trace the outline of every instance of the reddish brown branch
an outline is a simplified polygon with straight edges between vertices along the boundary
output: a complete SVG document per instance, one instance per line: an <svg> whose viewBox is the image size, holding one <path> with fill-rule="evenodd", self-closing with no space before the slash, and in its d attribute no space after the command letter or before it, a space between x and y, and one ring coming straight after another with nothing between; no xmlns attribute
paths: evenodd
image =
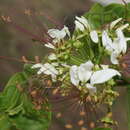
<svg viewBox="0 0 130 130"><path fill-rule="evenodd" d="M3 56L0 56L0 59L12 61L15 61L23 63L27 63L34 64L36 62L31 61L25 62L24 60L15 58Z"/></svg>

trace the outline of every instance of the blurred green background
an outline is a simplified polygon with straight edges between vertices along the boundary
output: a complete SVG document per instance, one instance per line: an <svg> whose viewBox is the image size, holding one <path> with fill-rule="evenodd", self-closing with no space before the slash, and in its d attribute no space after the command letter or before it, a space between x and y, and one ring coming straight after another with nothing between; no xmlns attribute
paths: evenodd
<svg viewBox="0 0 130 130"><path fill-rule="evenodd" d="M29 1L23 0L0 0L0 15L3 15L10 16L12 21L17 24L28 30L33 34L37 34L38 36L42 37L43 35L42 25L46 25L46 27L51 28L56 26L52 23L44 16L39 15L40 12L42 12L48 16L50 16L56 21L61 24L67 24L70 28L72 25L74 16L77 15L81 15L85 12L90 8L92 4L91 0L27 0ZM19 31L14 27L9 25L2 22L0 22L0 56L11 57L19 59L23 56L25 56L29 59L34 60L34 56L38 56L42 57L47 54L48 50L41 44L32 41L32 37L29 35L25 33L23 33ZM121 93L120 97L118 98L113 110L115 119L118 120L119 124L119 129L117 130L127 130L127 121L126 102L127 102L125 93L126 89L125 88L123 89L118 89ZM2 89L6 83L11 75L22 70L22 68L23 64L19 62L12 60L10 60L0 59L0 85ZM51 124L50 130L65 130L64 126L63 125L59 120L54 120L52 126ZM23 12L27 9L31 9L32 11L35 15L31 16L28 16Z"/></svg>

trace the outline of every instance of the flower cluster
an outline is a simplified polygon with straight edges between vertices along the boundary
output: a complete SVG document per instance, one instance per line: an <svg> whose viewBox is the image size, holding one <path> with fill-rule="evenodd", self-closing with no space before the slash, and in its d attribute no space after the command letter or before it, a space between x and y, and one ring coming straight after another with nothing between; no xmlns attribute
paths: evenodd
<svg viewBox="0 0 130 130"><path fill-rule="evenodd" d="M70 88L77 88L81 92L81 96L90 96L96 104L104 104L111 105L118 94L114 91L113 87L116 83L116 80L122 77L122 76L119 70L119 61L122 56L127 52L127 45L130 38L126 37L124 32L129 28L129 24L124 21L122 17L112 22L104 28L98 29L93 29L92 25L89 20L83 16L79 17L76 16L75 21L75 28L74 33L70 35L69 29L65 26L61 30L57 29L49 29L48 34L52 40L52 41L44 45L49 48L53 51L47 58L47 63L39 63L32 66L32 69L38 69L37 75L47 75L50 80L51 78L52 82L61 82L61 91L64 85L62 93L64 96L64 89L68 89L67 93L71 93Z"/></svg>

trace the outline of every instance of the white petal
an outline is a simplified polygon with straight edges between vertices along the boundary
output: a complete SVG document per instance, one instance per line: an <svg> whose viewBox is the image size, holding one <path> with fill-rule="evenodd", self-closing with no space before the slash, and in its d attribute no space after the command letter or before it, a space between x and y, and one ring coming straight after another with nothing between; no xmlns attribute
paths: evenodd
<svg viewBox="0 0 130 130"><path fill-rule="evenodd" d="M44 71L44 69L40 68L37 73L39 75L43 73Z"/></svg>
<svg viewBox="0 0 130 130"><path fill-rule="evenodd" d="M51 77L52 77L52 81L54 81L55 83L56 79L56 75L54 74L52 74Z"/></svg>
<svg viewBox="0 0 130 130"><path fill-rule="evenodd" d="M76 20L75 23L75 29L78 30L79 30L83 32L85 29L83 25L84 24L82 24Z"/></svg>
<svg viewBox="0 0 130 130"><path fill-rule="evenodd" d="M118 30L123 30L127 28L129 25L130 24L127 24L123 25L116 30L120 29Z"/></svg>
<svg viewBox="0 0 130 130"><path fill-rule="evenodd" d="M68 27L64 26L65 27L61 30L65 31L68 36L70 36L70 33Z"/></svg>
<svg viewBox="0 0 130 130"><path fill-rule="evenodd" d="M43 64L39 63L37 64L36 64L31 67L32 69L39 68L43 67Z"/></svg>
<svg viewBox="0 0 130 130"><path fill-rule="evenodd" d="M105 82L109 80L113 77L117 75L120 76L120 74L117 70L111 69L104 69L102 70L101 70L94 72L90 80L90 83L93 84L100 84Z"/></svg>
<svg viewBox="0 0 130 130"><path fill-rule="evenodd" d="M65 38L66 34L66 33L64 29L62 29L57 36L58 39L62 39Z"/></svg>
<svg viewBox="0 0 130 130"><path fill-rule="evenodd" d="M42 73L49 75L55 75L53 74L58 75L58 71L56 70L54 66L48 63L45 63L47 64L43 64L45 65L41 68L45 71Z"/></svg>
<svg viewBox="0 0 130 130"><path fill-rule="evenodd" d="M92 70L93 66L94 68L94 63L93 65L92 60L91 62L90 60L86 62L85 65L88 70Z"/></svg>
<svg viewBox="0 0 130 130"><path fill-rule="evenodd" d="M68 29L65 25L64 28L60 30L58 29L50 29L48 30L48 34L54 39L54 43L58 42L62 39L67 35L71 35L70 34Z"/></svg>
<svg viewBox="0 0 130 130"><path fill-rule="evenodd" d="M78 69L78 74L80 81L85 82L87 82L90 78L92 74L92 67L94 66L92 62L90 61L86 62L85 64L81 64Z"/></svg>
<svg viewBox="0 0 130 130"><path fill-rule="evenodd" d="M102 43L105 48L108 43L107 42L108 36L107 31L103 31L102 36Z"/></svg>
<svg viewBox="0 0 130 130"><path fill-rule="evenodd" d="M81 23L88 29L90 29L90 26L87 19L86 18L82 16L83 17L77 17L76 15L76 19Z"/></svg>
<svg viewBox="0 0 130 130"><path fill-rule="evenodd" d="M119 64L118 57L119 57L119 53L113 52L111 54L111 59L110 57L112 64Z"/></svg>
<svg viewBox="0 0 130 130"><path fill-rule="evenodd" d="M118 19L114 21L110 24L110 29L113 29L117 23L118 23L123 19L121 18Z"/></svg>
<svg viewBox="0 0 130 130"><path fill-rule="evenodd" d="M108 69L109 67L109 65L101 65L102 69Z"/></svg>
<svg viewBox="0 0 130 130"><path fill-rule="evenodd" d="M75 65L71 67L70 70L70 77L72 84L74 84L76 86L80 85L79 84L78 71L78 66Z"/></svg>
<svg viewBox="0 0 130 130"><path fill-rule="evenodd" d="M120 51L121 51L125 54L127 50L127 44L126 39L122 31L123 30L117 29L116 32L117 36L119 40L119 45L120 49L119 47Z"/></svg>
<svg viewBox="0 0 130 130"><path fill-rule="evenodd" d="M60 64L64 67L70 68L70 65L68 65L65 63Z"/></svg>
<svg viewBox="0 0 130 130"><path fill-rule="evenodd" d="M52 62L54 63L50 63L55 67L57 67L59 64L56 62Z"/></svg>
<svg viewBox="0 0 130 130"><path fill-rule="evenodd" d="M52 38L54 38L58 37L58 35L60 31L61 30L55 29L50 29L49 28L48 33Z"/></svg>
<svg viewBox="0 0 130 130"><path fill-rule="evenodd" d="M78 74L80 81L85 82L87 82L90 78L92 74L92 71L88 71L84 69L86 68L80 67L79 66Z"/></svg>
<svg viewBox="0 0 130 130"><path fill-rule="evenodd" d="M112 43L113 45L112 40L108 35L107 31L103 31L102 36L102 43L105 48L109 51L111 52L113 49Z"/></svg>
<svg viewBox="0 0 130 130"><path fill-rule="evenodd" d="M130 41L130 38L126 38L126 41Z"/></svg>
<svg viewBox="0 0 130 130"><path fill-rule="evenodd" d="M45 44L46 47L53 49L55 49L55 45L54 47L51 43Z"/></svg>
<svg viewBox="0 0 130 130"><path fill-rule="evenodd" d="M50 60L56 60L57 58L55 54L53 53L49 55L48 58Z"/></svg>
<svg viewBox="0 0 130 130"><path fill-rule="evenodd" d="M93 86L90 84L86 84L86 86L89 90L90 94L92 94L92 95L96 93L97 92L97 88Z"/></svg>
<svg viewBox="0 0 130 130"><path fill-rule="evenodd" d="M99 41L97 32L95 30L90 32L90 36L92 40L94 43L98 43Z"/></svg>

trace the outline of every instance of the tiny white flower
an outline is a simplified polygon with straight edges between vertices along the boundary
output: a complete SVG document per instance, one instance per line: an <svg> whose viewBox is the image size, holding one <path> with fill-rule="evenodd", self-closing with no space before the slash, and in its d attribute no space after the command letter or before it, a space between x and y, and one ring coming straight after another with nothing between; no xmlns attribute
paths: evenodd
<svg viewBox="0 0 130 130"><path fill-rule="evenodd" d="M96 93L97 92L97 88L92 85L88 83L87 82L86 86L89 90L90 94L92 94L92 95Z"/></svg>
<svg viewBox="0 0 130 130"><path fill-rule="evenodd" d="M45 44L46 47L53 49L55 49L55 46L50 43Z"/></svg>
<svg viewBox="0 0 130 130"><path fill-rule="evenodd" d="M90 32L90 36L92 40L94 43L98 43L99 42L98 33L94 30Z"/></svg>
<svg viewBox="0 0 130 130"><path fill-rule="evenodd" d="M101 70L94 72L92 76L91 75L90 84L99 84L104 83L112 78L117 75L120 76L122 75L116 70L112 69L105 69Z"/></svg>
<svg viewBox="0 0 130 130"><path fill-rule="evenodd" d="M106 49L107 50L110 52L111 56L111 62L114 64L118 64L118 62L119 64L118 59L121 54L125 54L127 50L127 41L130 40L130 38L127 38L124 36L123 29L129 25L125 25L121 27L120 27L116 30L116 34L117 36L118 37L114 38L113 42L112 40L108 35L107 31L103 31L102 36L102 43L103 45Z"/></svg>
<svg viewBox="0 0 130 130"><path fill-rule="evenodd" d="M54 43L60 42L61 39L65 38L66 35L70 36L70 33L68 27L64 26L64 28L60 30L58 29L50 29L49 28L48 33L50 36L51 37L54 39L53 42Z"/></svg>
<svg viewBox="0 0 130 130"><path fill-rule="evenodd" d="M111 29L113 29L117 23L118 24L122 19L123 18L120 18L116 20L112 22L111 21L110 28Z"/></svg>
<svg viewBox="0 0 130 130"><path fill-rule="evenodd" d="M47 75L51 75L53 81L54 80L55 80L57 74L58 76L58 71L56 70L54 66L48 63L42 64L39 63L34 65L33 64L32 69L39 68L38 72L36 73L38 74L42 74L43 73Z"/></svg>

